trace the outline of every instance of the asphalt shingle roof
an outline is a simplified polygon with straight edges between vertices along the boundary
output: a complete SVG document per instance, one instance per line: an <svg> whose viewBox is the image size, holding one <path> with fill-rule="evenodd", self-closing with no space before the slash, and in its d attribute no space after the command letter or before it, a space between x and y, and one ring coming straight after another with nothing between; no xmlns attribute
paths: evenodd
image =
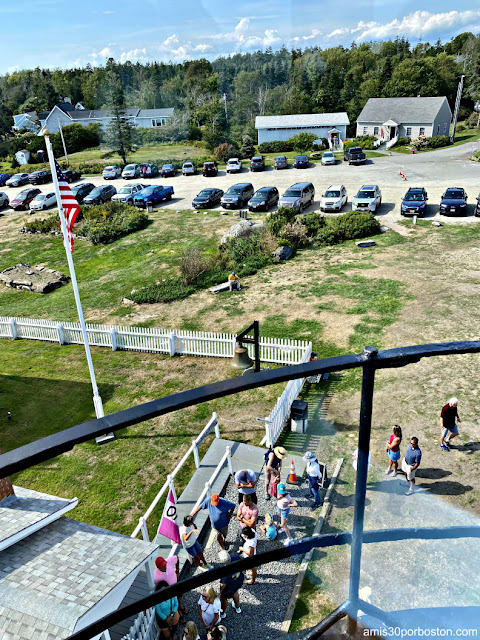
<svg viewBox="0 0 480 640"><path fill-rule="evenodd" d="M349 120L346 112L339 112L337 113L305 114L287 115L261 116L256 116L255 126L257 129L270 128L288 128L297 127L320 126L326 126L349 125Z"/></svg>
<svg viewBox="0 0 480 640"><path fill-rule="evenodd" d="M357 123L370 122L382 124L388 120L394 120L397 124L416 123L432 123L435 119L439 111L446 100L446 97L402 97L400 98L370 98L358 117Z"/></svg>

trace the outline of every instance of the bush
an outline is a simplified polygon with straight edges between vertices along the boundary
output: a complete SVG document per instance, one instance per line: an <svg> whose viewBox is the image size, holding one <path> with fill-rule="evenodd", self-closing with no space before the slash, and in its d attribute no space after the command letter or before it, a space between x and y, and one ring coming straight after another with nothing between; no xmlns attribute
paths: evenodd
<svg viewBox="0 0 480 640"><path fill-rule="evenodd" d="M476 112L472 112L469 116L467 121L469 129L470 128L476 128L478 127L479 119L480 114Z"/></svg>
<svg viewBox="0 0 480 640"><path fill-rule="evenodd" d="M58 212L43 219L37 219L30 221L26 222L24 228L30 233L41 233L46 234L60 231L60 222Z"/></svg>
<svg viewBox="0 0 480 640"><path fill-rule="evenodd" d="M370 150L374 149L374 144L377 139L373 136L366 135L364 136L358 136L351 140L345 142L343 147L347 149L353 147L360 147L364 150Z"/></svg>
<svg viewBox="0 0 480 640"><path fill-rule="evenodd" d="M198 280L199 276L208 270L209 264L203 257L200 251L196 248L186 248L181 251L179 265L182 281L184 285L189 285L194 283Z"/></svg>
<svg viewBox="0 0 480 640"><path fill-rule="evenodd" d="M126 204L119 202L112 201L103 205L99 205L88 207L82 207L82 211L84 216L84 222L76 233L86 238L94 244L108 244L124 236L144 228L148 223L148 217L146 213Z"/></svg>
<svg viewBox="0 0 480 640"><path fill-rule="evenodd" d="M283 230L286 225L295 221L296 213L293 208L279 207L277 211L272 213L267 219L266 225L268 230L276 237L282 237Z"/></svg>
<svg viewBox="0 0 480 640"><path fill-rule="evenodd" d="M238 151L236 147L231 144L225 142L219 145L214 149L213 154L213 158L218 162L227 162L229 158L236 157Z"/></svg>
<svg viewBox="0 0 480 640"><path fill-rule="evenodd" d="M317 212L311 212L303 216L302 222L306 229L308 237L314 237L318 235L319 230L323 228L326 224L326 218Z"/></svg>
<svg viewBox="0 0 480 640"><path fill-rule="evenodd" d="M411 142L411 138L409 137L399 137L399 138L395 146L406 146L410 144Z"/></svg>
<svg viewBox="0 0 480 640"><path fill-rule="evenodd" d="M456 126L456 130L457 132L461 132L466 130L468 129L468 125L464 122L458 122Z"/></svg>
<svg viewBox="0 0 480 640"><path fill-rule="evenodd" d="M293 144L289 141L280 141L276 141L264 142L259 145L258 148L259 153L284 153L293 151Z"/></svg>
<svg viewBox="0 0 480 640"><path fill-rule="evenodd" d="M255 154L255 150L252 138L247 135L243 137L242 145L239 152L239 157L251 159Z"/></svg>
<svg viewBox="0 0 480 640"><path fill-rule="evenodd" d="M428 139L425 135L421 135L411 141L411 146L416 149L418 150L427 148L428 144Z"/></svg>
<svg viewBox="0 0 480 640"><path fill-rule="evenodd" d="M434 136L429 138L428 141L428 148L439 148L447 146L450 144L450 140L448 136L442 135L438 136Z"/></svg>
<svg viewBox="0 0 480 640"><path fill-rule="evenodd" d="M303 132L298 134L291 137L289 141L293 146L294 151L298 153L304 153L312 149L313 142L318 138L314 133Z"/></svg>
<svg viewBox="0 0 480 640"><path fill-rule="evenodd" d="M380 224L376 218L370 213L364 212L356 212L352 211L335 218L330 218L326 219L325 226L318 231L317 240L321 245L334 245L347 240L360 238L376 234L380 231Z"/></svg>
<svg viewBox="0 0 480 640"><path fill-rule="evenodd" d="M239 237L230 239L228 242L222 245L221 250L223 254L223 262L229 270L233 269L240 276L251 275L255 273L261 268L272 262L272 257L266 246L262 242L262 234L258 233L254 233L247 237Z"/></svg>
<svg viewBox="0 0 480 640"><path fill-rule="evenodd" d="M295 222L286 224L283 230L283 238L289 242L294 248L300 248L304 246L308 243L308 238L307 229L305 225L300 222L296 220Z"/></svg>
<svg viewBox="0 0 480 640"><path fill-rule="evenodd" d="M180 278L169 278L167 280L144 287L136 291L130 295L131 299L136 303L140 304L157 303L166 303L183 299L194 293L195 289L194 285L185 285Z"/></svg>

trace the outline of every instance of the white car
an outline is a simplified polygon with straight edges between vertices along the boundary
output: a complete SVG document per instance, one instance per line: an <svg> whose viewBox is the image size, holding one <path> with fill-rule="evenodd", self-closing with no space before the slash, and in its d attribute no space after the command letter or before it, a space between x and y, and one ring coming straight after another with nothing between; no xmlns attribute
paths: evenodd
<svg viewBox="0 0 480 640"><path fill-rule="evenodd" d="M138 183L126 186L120 188L117 193L112 197L112 201L122 202L133 205L133 199L135 194L143 190L144 185Z"/></svg>
<svg viewBox="0 0 480 640"><path fill-rule="evenodd" d="M233 158L229 159L226 165L226 170L227 174L230 173L237 173L241 172L242 168L242 163L240 159L236 158Z"/></svg>
<svg viewBox="0 0 480 640"><path fill-rule="evenodd" d="M5 207L9 205L9 199L7 195L4 192L0 192L0 207Z"/></svg>
<svg viewBox="0 0 480 640"><path fill-rule="evenodd" d="M130 164L125 167L122 173L122 178L125 179L132 179L140 177L140 173L141 169L139 164L133 163L135 164Z"/></svg>
<svg viewBox="0 0 480 640"><path fill-rule="evenodd" d="M372 185L363 185L354 198L352 204L352 211L369 211L373 213L376 213L382 202L382 195L379 186L374 184Z"/></svg>
<svg viewBox="0 0 480 640"><path fill-rule="evenodd" d="M51 192L47 194L38 194L32 201L29 206L30 211L37 211L44 210L50 207L56 205L57 202L55 192Z"/></svg>
<svg viewBox="0 0 480 640"><path fill-rule="evenodd" d="M331 185L324 193L320 201L320 211L340 211L347 202L347 191L345 185Z"/></svg>
<svg viewBox="0 0 480 640"><path fill-rule="evenodd" d="M191 162L185 162L182 167L182 175L195 175L197 171L196 166Z"/></svg>
<svg viewBox="0 0 480 640"><path fill-rule="evenodd" d="M325 166L326 165L335 165L336 161L334 153L331 151L325 151L322 155L321 161L321 165Z"/></svg>
<svg viewBox="0 0 480 640"><path fill-rule="evenodd" d="M105 180L111 179L115 179L121 177L122 171L120 167L116 165L112 165L104 168L102 175Z"/></svg>

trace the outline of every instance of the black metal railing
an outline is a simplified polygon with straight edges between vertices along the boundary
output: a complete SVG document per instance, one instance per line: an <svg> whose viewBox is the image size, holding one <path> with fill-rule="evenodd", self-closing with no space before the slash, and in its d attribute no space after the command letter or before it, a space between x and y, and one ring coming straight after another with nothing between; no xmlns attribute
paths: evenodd
<svg viewBox="0 0 480 640"><path fill-rule="evenodd" d="M114 431L183 408L255 388L332 371L338 371L363 367L353 528L351 532L315 536L303 539L289 546L259 554L199 575L152 594L110 614L70 636L70 640L87 640L127 618L176 595L180 595L232 573L232 569L243 570L304 553L313 548L323 548L346 544L351 544L351 557L348 599L310 631L305 640L314 640L339 620L347 615L349 619L349 633L355 633L359 609L389 625L393 623L388 613L360 599L359 594L360 570L363 544L411 539L457 539L463 537L480 538L480 527L451 527L384 529L377 531L364 531L364 517L375 373L379 369L405 366L426 357L480 353L480 341L464 341L412 346L378 352L375 347L365 347L361 354L341 356L273 370L267 370L244 377L229 379L176 394L78 425L6 453L0 456L0 479L70 450L76 445L109 431Z"/></svg>

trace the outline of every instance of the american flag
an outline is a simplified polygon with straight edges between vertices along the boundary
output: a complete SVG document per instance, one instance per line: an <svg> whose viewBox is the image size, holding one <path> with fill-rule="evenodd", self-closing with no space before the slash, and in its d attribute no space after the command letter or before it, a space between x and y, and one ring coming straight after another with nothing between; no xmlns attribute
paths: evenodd
<svg viewBox="0 0 480 640"><path fill-rule="evenodd" d="M73 240L72 231L73 225L81 209L70 188L56 160L55 161L55 167L59 188L61 201L61 205L63 209L67 232L67 240L70 246L72 253L73 251Z"/></svg>

